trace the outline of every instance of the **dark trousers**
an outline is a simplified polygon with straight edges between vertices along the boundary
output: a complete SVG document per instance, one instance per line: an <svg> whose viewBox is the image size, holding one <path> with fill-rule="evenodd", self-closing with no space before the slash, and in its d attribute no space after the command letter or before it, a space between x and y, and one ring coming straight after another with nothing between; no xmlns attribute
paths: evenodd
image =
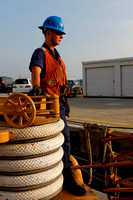
<svg viewBox="0 0 133 200"><path fill-rule="evenodd" d="M63 120L65 125L63 130L62 132L64 136L64 144L62 145L64 152L63 159L62 159L64 164L64 168L69 167L72 165L71 161L69 160L70 150L70 134L66 119L65 114L65 103L64 99L61 103L60 101L60 116L62 120Z"/></svg>

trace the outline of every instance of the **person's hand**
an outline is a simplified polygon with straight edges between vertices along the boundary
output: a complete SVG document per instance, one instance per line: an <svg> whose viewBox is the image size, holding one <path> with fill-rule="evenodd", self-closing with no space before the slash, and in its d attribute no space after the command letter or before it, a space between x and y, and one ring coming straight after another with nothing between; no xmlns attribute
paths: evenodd
<svg viewBox="0 0 133 200"><path fill-rule="evenodd" d="M28 92L28 96L36 96L45 95L44 91L37 85L33 87L31 91Z"/></svg>
<svg viewBox="0 0 133 200"><path fill-rule="evenodd" d="M65 110L65 115L68 117L70 117L70 114L69 116L70 112L70 106L67 104L66 103Z"/></svg>
<svg viewBox="0 0 133 200"><path fill-rule="evenodd" d="M60 86L60 96L65 96L66 92L66 84L62 85L64 86Z"/></svg>
<svg viewBox="0 0 133 200"><path fill-rule="evenodd" d="M70 115L70 107L68 103L67 97L65 95L65 115L68 117L70 117L69 113Z"/></svg>

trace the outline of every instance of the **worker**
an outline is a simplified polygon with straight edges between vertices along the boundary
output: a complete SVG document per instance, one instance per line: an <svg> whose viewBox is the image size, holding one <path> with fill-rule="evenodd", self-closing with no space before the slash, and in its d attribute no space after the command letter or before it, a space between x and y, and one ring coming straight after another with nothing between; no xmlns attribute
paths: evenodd
<svg viewBox="0 0 133 200"><path fill-rule="evenodd" d="M41 47L36 49L35 50L32 55L30 63L29 68L31 72L32 84L33 88L29 93L30 96L33 95L50 94L49 95L55 94L59 96L60 106L60 116L64 123L65 124L64 129L62 132L64 136L65 140L63 146L64 154L62 159L64 164L63 174L64 176L64 180L63 187L71 193L78 196L82 195L86 193L86 191L83 187L76 183L75 179L73 177L73 172L71 168L72 163L69 159L70 151L70 136L68 126L67 124L65 115L69 116L69 108L66 97L68 89L67 85L66 70L65 65L58 52L55 47L59 45L65 34L64 30L64 26L61 18L57 16L50 16L44 21L43 25L38 27L38 28L42 30L42 32L44 35L45 41Z"/></svg>

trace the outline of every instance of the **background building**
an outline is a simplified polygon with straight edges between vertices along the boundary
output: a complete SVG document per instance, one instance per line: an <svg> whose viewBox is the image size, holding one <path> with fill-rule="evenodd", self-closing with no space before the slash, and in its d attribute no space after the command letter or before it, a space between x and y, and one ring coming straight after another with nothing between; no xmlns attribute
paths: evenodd
<svg viewBox="0 0 133 200"><path fill-rule="evenodd" d="M120 58L114 59L102 60L90 61L82 62L83 74L83 95L86 96L100 96L107 97L105 96L114 97L133 97L133 57L128 57L126 58Z"/></svg>

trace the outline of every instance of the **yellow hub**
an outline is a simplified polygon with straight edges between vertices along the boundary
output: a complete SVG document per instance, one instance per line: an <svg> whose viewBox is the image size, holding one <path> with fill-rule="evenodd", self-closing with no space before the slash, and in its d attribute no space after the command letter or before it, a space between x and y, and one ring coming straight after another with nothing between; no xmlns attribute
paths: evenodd
<svg viewBox="0 0 133 200"><path fill-rule="evenodd" d="M25 109L20 106L18 106L16 110L16 113L19 114L23 114L23 113Z"/></svg>

